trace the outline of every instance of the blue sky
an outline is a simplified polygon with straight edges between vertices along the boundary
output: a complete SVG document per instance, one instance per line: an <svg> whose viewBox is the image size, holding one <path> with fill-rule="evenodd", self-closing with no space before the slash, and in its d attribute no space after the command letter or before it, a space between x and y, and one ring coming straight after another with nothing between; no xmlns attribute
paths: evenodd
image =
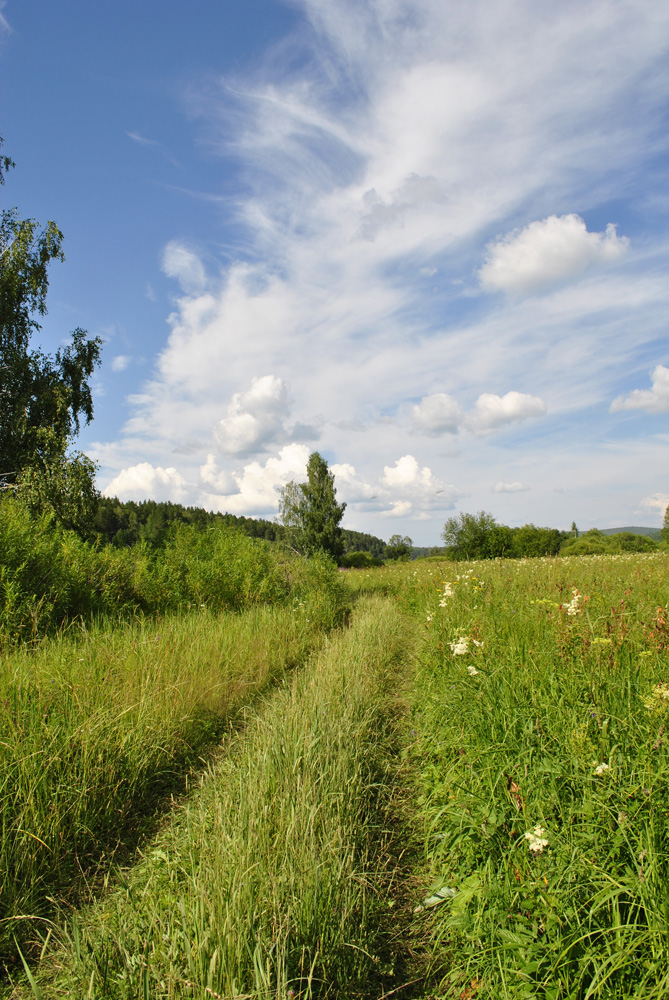
<svg viewBox="0 0 669 1000"><path fill-rule="evenodd" d="M165 499L243 514L274 517L280 486L303 476L309 452L321 450L335 472L339 498L348 501L345 525L386 537L398 530L420 544L437 544L444 520L456 511L487 509L503 523L581 527L660 523L669 498L668 57L669 11L665 2L476 0L466 5L446 0L251 0L96 4L75 0L0 3L0 133L16 165L1 193L25 217L55 220L65 234L66 264L53 265L41 346L53 351L76 325L105 338L103 365L95 381L95 419L78 442L100 465L99 486L124 499Z"/></svg>

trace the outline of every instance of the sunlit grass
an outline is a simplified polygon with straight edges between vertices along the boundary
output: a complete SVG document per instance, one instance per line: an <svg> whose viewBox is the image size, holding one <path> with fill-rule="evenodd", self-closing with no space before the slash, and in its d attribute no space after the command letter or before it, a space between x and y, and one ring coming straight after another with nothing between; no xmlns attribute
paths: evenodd
<svg viewBox="0 0 669 1000"><path fill-rule="evenodd" d="M200 791L174 815L171 827L150 847L141 866L121 877L117 889L70 926L69 942L51 958L38 976L38 988L44 998L66 995L96 998L266 997L364 996L383 972L383 928L387 926L387 886L395 865L384 846L389 834L383 830L395 772L393 700L413 632L389 603L377 599L359 606L349 630L334 634L307 670L298 672L267 703L209 771Z"/></svg>
<svg viewBox="0 0 669 1000"><path fill-rule="evenodd" d="M421 771L423 819L426 825L425 876L454 891L416 917L430 941L433 986L442 981L437 995L495 1000L526 997L560 1000L668 996L666 957L669 943L669 766L665 734L669 671L669 557L654 555L624 556L426 566L410 569L396 588L399 598L423 622L424 634L413 704L414 764Z"/></svg>
<svg viewBox="0 0 669 1000"><path fill-rule="evenodd" d="M136 843L144 817L151 816L162 796L183 786L183 775L194 766L202 766L198 754L223 731L236 710L285 670L302 661L323 639L323 622L311 604L298 602L291 607L257 607L236 615L199 612L105 630L104 626L44 643L38 651L18 651L3 657L0 685L0 816L3 824L0 851L0 942L3 956L17 955L11 938L31 933L35 919L52 913L51 897L81 895L83 875L108 862L119 843Z"/></svg>

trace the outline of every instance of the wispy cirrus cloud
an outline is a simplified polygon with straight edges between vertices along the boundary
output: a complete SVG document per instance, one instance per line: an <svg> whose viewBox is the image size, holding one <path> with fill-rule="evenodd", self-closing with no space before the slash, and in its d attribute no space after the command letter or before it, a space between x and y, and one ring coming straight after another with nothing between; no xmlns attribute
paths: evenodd
<svg viewBox="0 0 669 1000"><path fill-rule="evenodd" d="M669 297L665 278L667 249L662 240L644 238L643 245L610 215L588 229L585 206L601 206L625 189L631 205L640 195L636 176L664 143L658 125L666 79L664 48L669 11L659 2L522 4L477 0L465 7L435 0L303 0L308 29L287 43L301 59L267 61L257 71L191 86L188 109L201 118L211 150L241 167L225 192L230 221L244 236L242 253L218 267L184 240L169 241L163 256L164 271L181 284L169 321L170 335L151 379L134 401L127 434L150 441L160 468L171 468L159 452L199 441L181 475L203 486L247 480L234 462L255 459L262 479L269 462L307 439L310 427L362 505L379 499L388 517L432 517L434 496L460 497L477 477L476 467L494 458L494 430L505 429L506 447L529 448L515 432L550 413L551 434L559 435L558 419L610 401L618 374L629 365L631 321L640 346L660 338ZM443 440L469 433L466 455L443 454ZM581 431L596 451L603 424L588 421ZM236 509L259 502L250 487L234 494ZM269 395L252 396L259 377ZM476 489L489 494L489 478ZM290 408L282 390L290 383Z"/></svg>

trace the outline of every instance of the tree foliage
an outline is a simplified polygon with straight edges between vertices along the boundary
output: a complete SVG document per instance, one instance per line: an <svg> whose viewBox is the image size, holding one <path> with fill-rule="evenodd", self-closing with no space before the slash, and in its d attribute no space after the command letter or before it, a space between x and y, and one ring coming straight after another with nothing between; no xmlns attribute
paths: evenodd
<svg viewBox="0 0 669 1000"><path fill-rule="evenodd" d="M338 562L345 550L340 523L347 504L337 502L334 475L329 469L327 463L317 451L310 455L307 466L307 483L290 482L281 490L279 506L279 519L286 529L292 545L299 552L306 555L314 555L319 552L325 552Z"/></svg>
<svg viewBox="0 0 669 1000"><path fill-rule="evenodd" d="M398 534L393 534L389 540L384 552L385 558L390 560L405 561L410 559L412 551L413 545L412 539L408 536L402 536Z"/></svg>
<svg viewBox="0 0 669 1000"><path fill-rule="evenodd" d="M662 529L661 530L661 537L663 542L669 543L669 506L667 506L664 516Z"/></svg>
<svg viewBox="0 0 669 1000"><path fill-rule="evenodd" d="M129 547L141 542L153 549L163 548L169 541L176 524L190 525L202 531L224 526L236 528L246 536L273 541L283 536L283 528L273 522L263 519L209 511L199 507L187 506L167 501L122 501L115 497L102 497L98 500L91 536L119 548Z"/></svg>
<svg viewBox="0 0 669 1000"><path fill-rule="evenodd" d="M496 554L495 549L503 545L503 540L496 538L493 546L493 530L498 527L493 515L480 510L477 514L462 513L447 520L442 533L442 537L446 545L450 557L459 560L489 558Z"/></svg>
<svg viewBox="0 0 669 1000"><path fill-rule="evenodd" d="M16 488L30 504L51 510L60 519L67 510L64 523L85 531L90 520L95 496L93 463L79 453L68 453L82 419L87 423L93 418L93 405L90 378L100 361L101 338L91 338L79 327L72 334L71 342L51 356L31 347L31 338L41 329L37 317L45 315L48 286L48 268L52 261L63 261L62 234L52 220L42 229L34 219L21 220L13 207L0 213L0 486ZM4 172L14 164L7 156L0 158L0 180L4 184ZM82 489L84 499L76 510L76 496Z"/></svg>
<svg viewBox="0 0 669 1000"><path fill-rule="evenodd" d="M449 519L445 524L442 536L446 544L446 555L453 560L533 557L557 554L566 540L570 538L570 534L553 528L538 527L532 524L514 528L498 524L493 515L483 510L476 514L462 513Z"/></svg>

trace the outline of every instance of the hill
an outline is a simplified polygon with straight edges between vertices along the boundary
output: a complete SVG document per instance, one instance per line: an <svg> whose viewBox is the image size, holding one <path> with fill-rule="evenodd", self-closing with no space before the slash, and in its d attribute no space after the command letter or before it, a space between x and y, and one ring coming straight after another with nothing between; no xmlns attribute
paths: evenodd
<svg viewBox="0 0 669 1000"><path fill-rule="evenodd" d="M645 535L657 541L661 540L661 528L637 526L628 526L626 527L620 527L600 529L601 533L605 535L611 535L625 533L640 535Z"/></svg>

